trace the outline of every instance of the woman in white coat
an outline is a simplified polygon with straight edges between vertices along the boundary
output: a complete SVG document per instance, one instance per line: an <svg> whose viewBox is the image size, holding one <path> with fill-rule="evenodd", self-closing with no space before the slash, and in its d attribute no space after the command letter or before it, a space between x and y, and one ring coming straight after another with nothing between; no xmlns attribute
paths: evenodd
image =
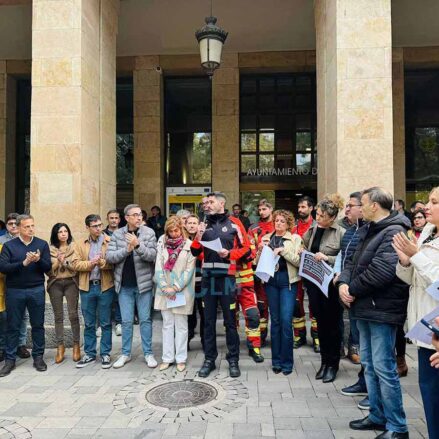
<svg viewBox="0 0 439 439"><path fill-rule="evenodd" d="M399 234L394 237L394 247L398 254L399 260L396 273L399 278L410 285L410 297L408 307L408 326L410 330L419 320L439 306L439 302L434 299L426 290L430 285L439 280L439 186L430 191L429 201L425 208L425 212L428 223L417 241L415 237L410 240L403 234ZM427 344L414 340L418 348L419 382L428 429L430 438L439 438L439 369L430 366L430 357L436 352L431 344Z"/></svg>
<svg viewBox="0 0 439 439"><path fill-rule="evenodd" d="M163 320L162 338L163 348L162 363L160 367L161 372L167 369L176 361L178 372L184 371L186 366L188 337L188 315L193 313L195 277L195 260L190 251L191 241L187 238L182 219L176 216L168 218L164 228L164 234L159 238L157 246L157 255L155 267L155 275L156 291L154 308L161 311Z"/></svg>

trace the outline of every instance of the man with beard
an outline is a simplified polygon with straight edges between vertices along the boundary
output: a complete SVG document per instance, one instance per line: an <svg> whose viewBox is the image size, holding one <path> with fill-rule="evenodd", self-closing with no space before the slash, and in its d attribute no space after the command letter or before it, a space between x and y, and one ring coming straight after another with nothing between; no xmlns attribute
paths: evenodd
<svg viewBox="0 0 439 439"><path fill-rule="evenodd" d="M208 195L208 214L204 222L200 223L191 248L192 254L197 258L203 251L204 257L202 269L201 294L204 306L205 321L204 334L204 348L205 358L202 366L198 373L200 377L205 378L215 369L215 361L218 355L216 337L217 306L219 302L223 312L227 349L226 359L229 363L229 371L232 378L239 377L241 373L239 367L239 337L236 324L236 286L235 275L237 269L236 265L240 260L247 261L251 260L251 253L250 244L244 228L240 221L227 213L225 209L226 197L222 192L213 192ZM202 245L202 242L212 241L220 239L222 248L216 251Z"/></svg>
<svg viewBox="0 0 439 439"><path fill-rule="evenodd" d="M296 349L306 344L306 323L305 312L303 303L304 299L304 293L302 281L299 281L296 299L296 303L293 320L294 336L294 348ZM315 204L311 197L305 196L298 200L298 220L292 232L297 234L302 237L310 228L315 225L315 221L312 216L312 212ZM317 320L313 316L311 309L309 305L309 316L311 320L311 334L313 341L313 348L316 353L320 352L320 346L318 336Z"/></svg>
<svg viewBox="0 0 439 439"><path fill-rule="evenodd" d="M261 241L263 236L270 234L274 231L274 226L272 217L273 207L266 199L261 199L258 205L258 211L260 218L258 222L250 226L248 233L251 245L258 249L262 245ZM254 280L254 287L256 294L260 318L260 333L262 346L264 345L267 336L268 318L269 314L268 305L268 301L263 284L260 279L256 278Z"/></svg>

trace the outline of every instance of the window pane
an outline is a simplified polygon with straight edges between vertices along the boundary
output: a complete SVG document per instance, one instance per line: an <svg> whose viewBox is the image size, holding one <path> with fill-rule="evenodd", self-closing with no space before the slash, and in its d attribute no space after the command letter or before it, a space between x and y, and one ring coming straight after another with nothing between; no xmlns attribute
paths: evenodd
<svg viewBox="0 0 439 439"><path fill-rule="evenodd" d="M415 140L415 178L421 178L427 176L429 177L433 176L437 178L437 174L439 173L439 128L434 127L430 128L417 128L415 132L416 139Z"/></svg>
<svg viewBox="0 0 439 439"><path fill-rule="evenodd" d="M256 133L242 133L241 136L241 151L245 152L249 152L253 151L256 152Z"/></svg>
<svg viewBox="0 0 439 439"><path fill-rule="evenodd" d="M273 168L274 166L274 155L259 154L259 169L269 168Z"/></svg>
<svg viewBox="0 0 439 439"><path fill-rule="evenodd" d="M274 115L261 115L259 119L259 129L262 130L274 130Z"/></svg>
<svg viewBox="0 0 439 439"><path fill-rule="evenodd" d="M133 169L134 159L133 161L134 141L133 134L116 134L116 162L117 184L133 184Z"/></svg>
<svg viewBox="0 0 439 439"><path fill-rule="evenodd" d="M299 152L311 152L312 148L311 147L311 133L309 132L296 132L296 151Z"/></svg>
<svg viewBox="0 0 439 439"><path fill-rule="evenodd" d="M296 154L296 162L297 170L306 171L311 171L311 154Z"/></svg>
<svg viewBox="0 0 439 439"><path fill-rule="evenodd" d="M274 151L274 133L260 133L259 138L259 150L262 151Z"/></svg>
<svg viewBox="0 0 439 439"><path fill-rule="evenodd" d="M276 157L276 163L275 167L278 168L293 168L293 155L291 154L278 154Z"/></svg>
<svg viewBox="0 0 439 439"><path fill-rule="evenodd" d="M255 111L256 109L256 98L255 94L250 96L242 96L241 99L240 103L241 111L244 113L251 113Z"/></svg>
<svg viewBox="0 0 439 439"><path fill-rule="evenodd" d="M260 200L265 199L275 207L275 191L259 191L257 192L241 192L241 202L242 208L249 212L249 218L252 224L259 221L258 206Z"/></svg>
<svg viewBox="0 0 439 439"><path fill-rule="evenodd" d="M299 131L310 130L311 128L311 114L305 114L307 113L303 114L297 114L296 117L296 130Z"/></svg>
<svg viewBox="0 0 439 439"><path fill-rule="evenodd" d="M274 92L275 82L274 78L264 78L259 80L259 89L261 94L273 94Z"/></svg>
<svg viewBox="0 0 439 439"><path fill-rule="evenodd" d="M241 92L245 94L252 93L252 94L256 93L256 79L253 79L247 78L242 80L241 81Z"/></svg>
<svg viewBox="0 0 439 439"><path fill-rule="evenodd" d="M242 173L246 173L249 171L254 171L256 168L256 155L241 155L241 171Z"/></svg>
<svg viewBox="0 0 439 439"><path fill-rule="evenodd" d="M274 112L275 110L275 96L273 95L260 95L259 100L259 111L262 113L270 112Z"/></svg>
<svg viewBox="0 0 439 439"><path fill-rule="evenodd" d="M276 152L279 153L292 153L292 143L291 136L289 135L285 135L282 133L276 135Z"/></svg>
<svg viewBox="0 0 439 439"><path fill-rule="evenodd" d="M292 92L293 77L282 77L278 79L277 83L278 89L278 93L283 94L291 94Z"/></svg>
<svg viewBox="0 0 439 439"><path fill-rule="evenodd" d="M192 163L192 176L188 175L187 177L188 183L195 184L210 184L211 180L211 133L194 133L193 136ZM190 166L188 170L190 172Z"/></svg>
<svg viewBox="0 0 439 439"><path fill-rule="evenodd" d="M241 118L241 130L256 130L257 126L256 125L256 115L254 114L249 114L247 115L242 115Z"/></svg>

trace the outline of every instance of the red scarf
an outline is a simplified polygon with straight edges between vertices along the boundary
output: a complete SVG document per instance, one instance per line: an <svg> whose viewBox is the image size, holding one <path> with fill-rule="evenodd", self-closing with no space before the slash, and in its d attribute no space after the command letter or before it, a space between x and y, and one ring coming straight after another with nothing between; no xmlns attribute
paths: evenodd
<svg viewBox="0 0 439 439"><path fill-rule="evenodd" d="M165 247L168 253L168 260L165 262L164 267L165 270L172 271L179 255L185 243L185 239L182 235L181 237L174 239L169 238L165 238Z"/></svg>
<svg viewBox="0 0 439 439"><path fill-rule="evenodd" d="M300 220L302 219L298 219L297 224L293 229L292 233L296 233L300 236L303 237L304 234L308 231L312 224L313 220L311 214L307 222Z"/></svg>

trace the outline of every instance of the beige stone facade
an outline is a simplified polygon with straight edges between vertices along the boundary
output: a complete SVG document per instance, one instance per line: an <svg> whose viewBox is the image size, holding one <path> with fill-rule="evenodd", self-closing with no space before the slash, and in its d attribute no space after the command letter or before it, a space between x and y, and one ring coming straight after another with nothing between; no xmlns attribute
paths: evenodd
<svg viewBox="0 0 439 439"><path fill-rule="evenodd" d="M33 13L31 144L31 211L35 218L42 236L49 236L50 226L58 221L70 223L75 237L84 233L84 217L91 212L103 214L115 203L115 96L117 20L119 0L94 1L86 0L49 2L42 0L34 0Z"/></svg>
<svg viewBox="0 0 439 439"><path fill-rule="evenodd" d="M169 52L118 57L116 51L120 0L33 0L32 61L0 60L0 217L13 209L15 189L14 121L15 79L25 76L32 78L31 141L31 192L30 209L39 224L44 224L41 234L48 237L50 225L58 221L69 222L76 237L84 232L83 218L94 211L103 215L116 204L115 139L116 102L115 87L116 75L133 77L134 172L133 199L147 209L156 204L163 206L166 180L163 85L165 76L190 76L203 74L198 53L176 54ZM352 191L372 185L382 185L403 200L406 193L404 79L405 69L439 69L439 47L392 47L391 0L316 0L314 11L316 50L228 51L227 42L220 69L214 73L212 85L212 189L225 191L231 201L239 201L241 191L255 191L253 183L240 183L240 74L256 73L315 72L317 80L317 101L318 195L338 190L345 197ZM262 183L257 187L264 190L270 187ZM283 182L282 190L289 190L288 183Z"/></svg>
<svg viewBox="0 0 439 439"><path fill-rule="evenodd" d="M316 0L315 15L317 38L317 77L318 173L318 192L320 197L323 193L339 191L344 196L355 190L376 185L382 186L392 192L394 187L393 162L392 75L391 4L391 0L361 0L354 2L347 0Z"/></svg>

